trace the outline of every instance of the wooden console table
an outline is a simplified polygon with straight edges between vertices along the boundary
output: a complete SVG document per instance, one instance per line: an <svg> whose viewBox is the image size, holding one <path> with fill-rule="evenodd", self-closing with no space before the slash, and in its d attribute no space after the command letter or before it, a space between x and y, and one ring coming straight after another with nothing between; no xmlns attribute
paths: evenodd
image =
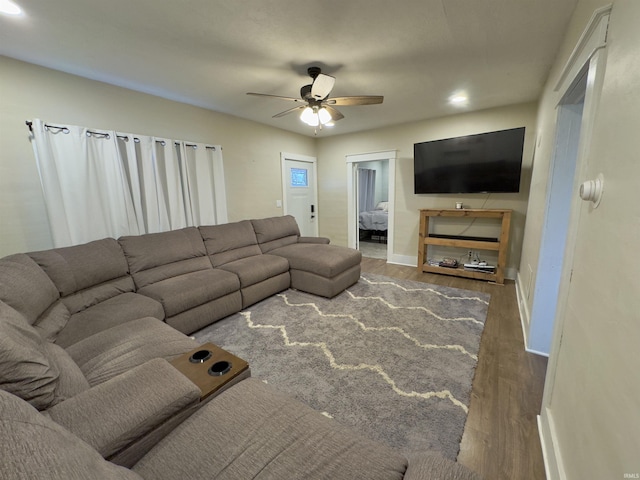
<svg viewBox="0 0 640 480"><path fill-rule="evenodd" d="M420 214L419 241L418 250L418 271L451 275L462 277L493 281L499 284L503 284L509 238L510 224L512 210L502 209L421 209ZM429 245L480 250L498 251L498 261L494 272L486 272L467 270L462 267L452 268L429 265L427 261L427 250ZM450 235L435 236L429 233L430 219L434 217L481 218L495 219L501 221L501 230L500 237L496 239Z"/></svg>

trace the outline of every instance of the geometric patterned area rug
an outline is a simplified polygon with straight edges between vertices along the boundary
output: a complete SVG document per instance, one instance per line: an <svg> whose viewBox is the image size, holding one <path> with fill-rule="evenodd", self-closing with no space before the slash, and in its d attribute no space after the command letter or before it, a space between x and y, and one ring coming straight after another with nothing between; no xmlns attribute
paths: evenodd
<svg viewBox="0 0 640 480"><path fill-rule="evenodd" d="M199 342L213 342L249 362L253 377L259 378L364 435L395 447L405 454L432 449L455 461L466 419L479 346L490 298L488 294L364 273L356 284L331 300L289 289L192 334Z"/></svg>

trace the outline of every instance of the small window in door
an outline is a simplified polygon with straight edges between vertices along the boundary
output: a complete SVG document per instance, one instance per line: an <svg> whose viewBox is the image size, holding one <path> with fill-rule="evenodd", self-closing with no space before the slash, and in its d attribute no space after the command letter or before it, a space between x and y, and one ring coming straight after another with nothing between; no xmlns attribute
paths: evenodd
<svg viewBox="0 0 640 480"><path fill-rule="evenodd" d="M290 183L291 187L308 187L308 171L305 169L291 168L291 178Z"/></svg>

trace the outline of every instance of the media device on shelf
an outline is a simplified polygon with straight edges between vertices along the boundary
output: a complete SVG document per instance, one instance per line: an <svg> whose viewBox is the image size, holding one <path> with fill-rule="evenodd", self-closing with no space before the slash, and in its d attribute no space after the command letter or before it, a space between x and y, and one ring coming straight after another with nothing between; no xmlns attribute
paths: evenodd
<svg viewBox="0 0 640 480"><path fill-rule="evenodd" d="M512 193L519 192L524 141L525 127L418 143L414 143L414 193L419 194L452 193Z"/></svg>

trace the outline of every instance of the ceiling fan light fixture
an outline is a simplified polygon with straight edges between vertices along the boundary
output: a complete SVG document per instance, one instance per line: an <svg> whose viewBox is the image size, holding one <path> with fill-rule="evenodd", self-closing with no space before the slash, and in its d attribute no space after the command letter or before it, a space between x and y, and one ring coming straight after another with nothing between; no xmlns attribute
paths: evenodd
<svg viewBox="0 0 640 480"><path fill-rule="evenodd" d="M318 114L319 122L323 125L327 125L327 124L332 122L332 117L328 110L323 107L318 110Z"/></svg>
<svg viewBox="0 0 640 480"><path fill-rule="evenodd" d="M300 90L300 98L289 97L260 93L248 92L247 95L275 98L295 102L299 105L274 115L273 118L278 118L294 112L300 112L300 120L304 123L319 130L328 127L334 126L335 122L345 117L335 106L373 105L383 103L383 97L369 95L359 96L329 97L335 83L335 78L321 73L320 67L309 67L308 72L313 80L312 84L304 85Z"/></svg>
<svg viewBox="0 0 640 480"><path fill-rule="evenodd" d="M319 117L314 110L310 107L305 107L300 116L301 121L305 123L310 126L318 126L320 122Z"/></svg>
<svg viewBox="0 0 640 480"><path fill-rule="evenodd" d="M0 0L0 14L3 14L15 16L19 16L23 14L22 10L17 4L10 0Z"/></svg>

